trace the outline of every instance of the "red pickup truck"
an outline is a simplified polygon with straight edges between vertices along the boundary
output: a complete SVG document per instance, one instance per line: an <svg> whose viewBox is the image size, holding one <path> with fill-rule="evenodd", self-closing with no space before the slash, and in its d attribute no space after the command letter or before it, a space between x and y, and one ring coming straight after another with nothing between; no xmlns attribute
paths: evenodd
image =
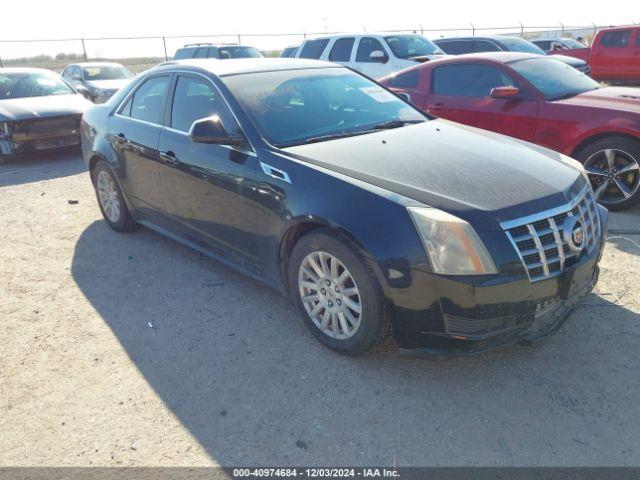
<svg viewBox="0 0 640 480"><path fill-rule="evenodd" d="M640 83L640 26L623 26L603 29L597 32L590 48L568 49L558 50L550 53L577 57L587 61L591 69L591 76L599 80L620 81L634 83Z"/></svg>

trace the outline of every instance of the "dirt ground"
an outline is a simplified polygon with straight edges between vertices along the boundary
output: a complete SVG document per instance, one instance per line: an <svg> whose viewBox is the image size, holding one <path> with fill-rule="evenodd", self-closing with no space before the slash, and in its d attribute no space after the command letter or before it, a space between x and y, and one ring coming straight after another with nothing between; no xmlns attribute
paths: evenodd
<svg viewBox="0 0 640 480"><path fill-rule="evenodd" d="M640 465L640 210L612 216L600 282L595 291L556 335L533 347L511 347L477 357L438 361L401 357L392 347L360 358L345 358L324 348L314 340L287 299L209 259L143 228L131 234L116 234L102 222L85 168L77 155L64 154L0 167L0 466L179 466L258 464L267 465L390 465L394 460L398 466L489 465Z"/></svg>

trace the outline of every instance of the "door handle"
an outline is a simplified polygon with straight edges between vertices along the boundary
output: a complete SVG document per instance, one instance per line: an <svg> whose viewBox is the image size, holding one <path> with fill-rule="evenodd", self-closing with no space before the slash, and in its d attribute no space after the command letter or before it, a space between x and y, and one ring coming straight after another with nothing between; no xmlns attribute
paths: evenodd
<svg viewBox="0 0 640 480"><path fill-rule="evenodd" d="M114 137L116 142L120 144L124 144L128 141L125 134L123 133L119 133Z"/></svg>
<svg viewBox="0 0 640 480"><path fill-rule="evenodd" d="M174 152L170 151L165 151L167 152L160 152L159 155L160 159L167 164L171 165L175 165L179 163L177 157L176 157Z"/></svg>
<svg viewBox="0 0 640 480"><path fill-rule="evenodd" d="M427 107L431 110L440 110L444 108L445 107L444 103L439 102Z"/></svg>

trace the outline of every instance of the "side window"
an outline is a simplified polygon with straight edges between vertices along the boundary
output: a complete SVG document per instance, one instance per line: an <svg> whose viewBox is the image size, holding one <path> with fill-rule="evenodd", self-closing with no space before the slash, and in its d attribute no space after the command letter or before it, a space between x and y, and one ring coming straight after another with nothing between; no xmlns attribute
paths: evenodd
<svg viewBox="0 0 640 480"><path fill-rule="evenodd" d="M433 93L437 95L480 98L489 96L492 89L501 86L516 86L515 81L497 69L484 65L456 65L454 66L446 66L435 69L433 80Z"/></svg>
<svg viewBox="0 0 640 480"><path fill-rule="evenodd" d="M300 58L311 59L319 59L327 46L329 42L329 39L319 39L315 40L310 40L305 43L299 56Z"/></svg>
<svg viewBox="0 0 640 480"><path fill-rule="evenodd" d="M208 58L209 48L210 47L201 47L196 50L194 58Z"/></svg>
<svg viewBox="0 0 640 480"><path fill-rule="evenodd" d="M195 121L215 115L219 115L227 130L234 131L238 128L234 119L217 90L206 79L185 75L178 78L173 99L171 115L171 127L184 132L188 132Z"/></svg>
<svg viewBox="0 0 640 480"><path fill-rule="evenodd" d="M635 45L638 47L640 47L640 30L637 30L636 33L636 40Z"/></svg>
<svg viewBox="0 0 640 480"><path fill-rule="evenodd" d="M193 54L195 50L191 48L182 48L177 51L174 57L174 60L188 59L193 57Z"/></svg>
<svg viewBox="0 0 640 480"><path fill-rule="evenodd" d="M476 40L474 43L474 52L487 52L500 51L501 49L494 43L489 41L483 40Z"/></svg>
<svg viewBox="0 0 640 480"><path fill-rule="evenodd" d="M439 42L438 45L445 53L453 55L464 54L473 52L473 40L454 40L452 41L447 41Z"/></svg>
<svg viewBox="0 0 640 480"><path fill-rule="evenodd" d="M329 55L329 60L339 62L346 62L350 61L352 51L355 40L354 38L339 38L334 44Z"/></svg>
<svg viewBox="0 0 640 480"><path fill-rule="evenodd" d="M388 82L391 87L402 88L416 88L419 82L420 74L419 70L415 69L416 70L411 70L405 73L402 73L395 76Z"/></svg>
<svg viewBox="0 0 640 480"><path fill-rule="evenodd" d="M364 37L360 39L360 40L356 57L356 62L360 62L379 63L370 58L372 52L377 51L383 52L388 61L388 57L385 50L380 41L374 38L370 37ZM386 59L385 62L379 62L382 63L386 63Z"/></svg>
<svg viewBox="0 0 640 480"><path fill-rule="evenodd" d="M545 41L539 41L533 42L542 49L546 51L549 51L551 48L551 42L549 41L543 40Z"/></svg>
<svg viewBox="0 0 640 480"><path fill-rule="evenodd" d="M160 76L151 78L145 81L135 92L133 96L121 110L120 113L133 118L157 124L161 123L161 120L163 112L164 102L170 82L170 76Z"/></svg>
<svg viewBox="0 0 640 480"><path fill-rule="evenodd" d="M622 31L615 31L605 32L602 36L600 43L601 47L612 48L624 48L628 45L631 34L631 30L624 30Z"/></svg>

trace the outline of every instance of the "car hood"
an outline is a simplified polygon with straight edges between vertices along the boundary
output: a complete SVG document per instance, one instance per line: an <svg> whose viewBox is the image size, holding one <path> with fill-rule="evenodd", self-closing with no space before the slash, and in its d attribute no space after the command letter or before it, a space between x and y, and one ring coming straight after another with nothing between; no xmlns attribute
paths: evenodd
<svg viewBox="0 0 640 480"><path fill-rule="evenodd" d="M617 111L624 111L636 114L640 114L640 88L622 87L606 87L582 93L569 98L555 102L567 105L582 106ZM640 130L640 122L635 118L636 129Z"/></svg>
<svg viewBox="0 0 640 480"><path fill-rule="evenodd" d="M556 59L573 67L581 67L586 65L585 61L574 57L563 55L562 55L555 54L551 57Z"/></svg>
<svg viewBox="0 0 640 480"><path fill-rule="evenodd" d="M100 80L88 81L86 82L87 86L94 88L106 90L118 90L123 87L127 85L132 79L119 79L117 80Z"/></svg>
<svg viewBox="0 0 640 480"><path fill-rule="evenodd" d="M375 133L318 143L285 148L284 152L292 157L344 174L430 206L444 210L468 221L477 228L488 230L501 230L500 222L520 218L568 203L587 183L576 168L563 161L560 154L516 139L443 120L433 120L424 123Z"/></svg>
<svg viewBox="0 0 640 480"><path fill-rule="evenodd" d="M0 100L0 121L17 121L38 118L42 118L76 114L81 114L93 104L85 99L82 95L76 94L70 95L57 95Z"/></svg>

